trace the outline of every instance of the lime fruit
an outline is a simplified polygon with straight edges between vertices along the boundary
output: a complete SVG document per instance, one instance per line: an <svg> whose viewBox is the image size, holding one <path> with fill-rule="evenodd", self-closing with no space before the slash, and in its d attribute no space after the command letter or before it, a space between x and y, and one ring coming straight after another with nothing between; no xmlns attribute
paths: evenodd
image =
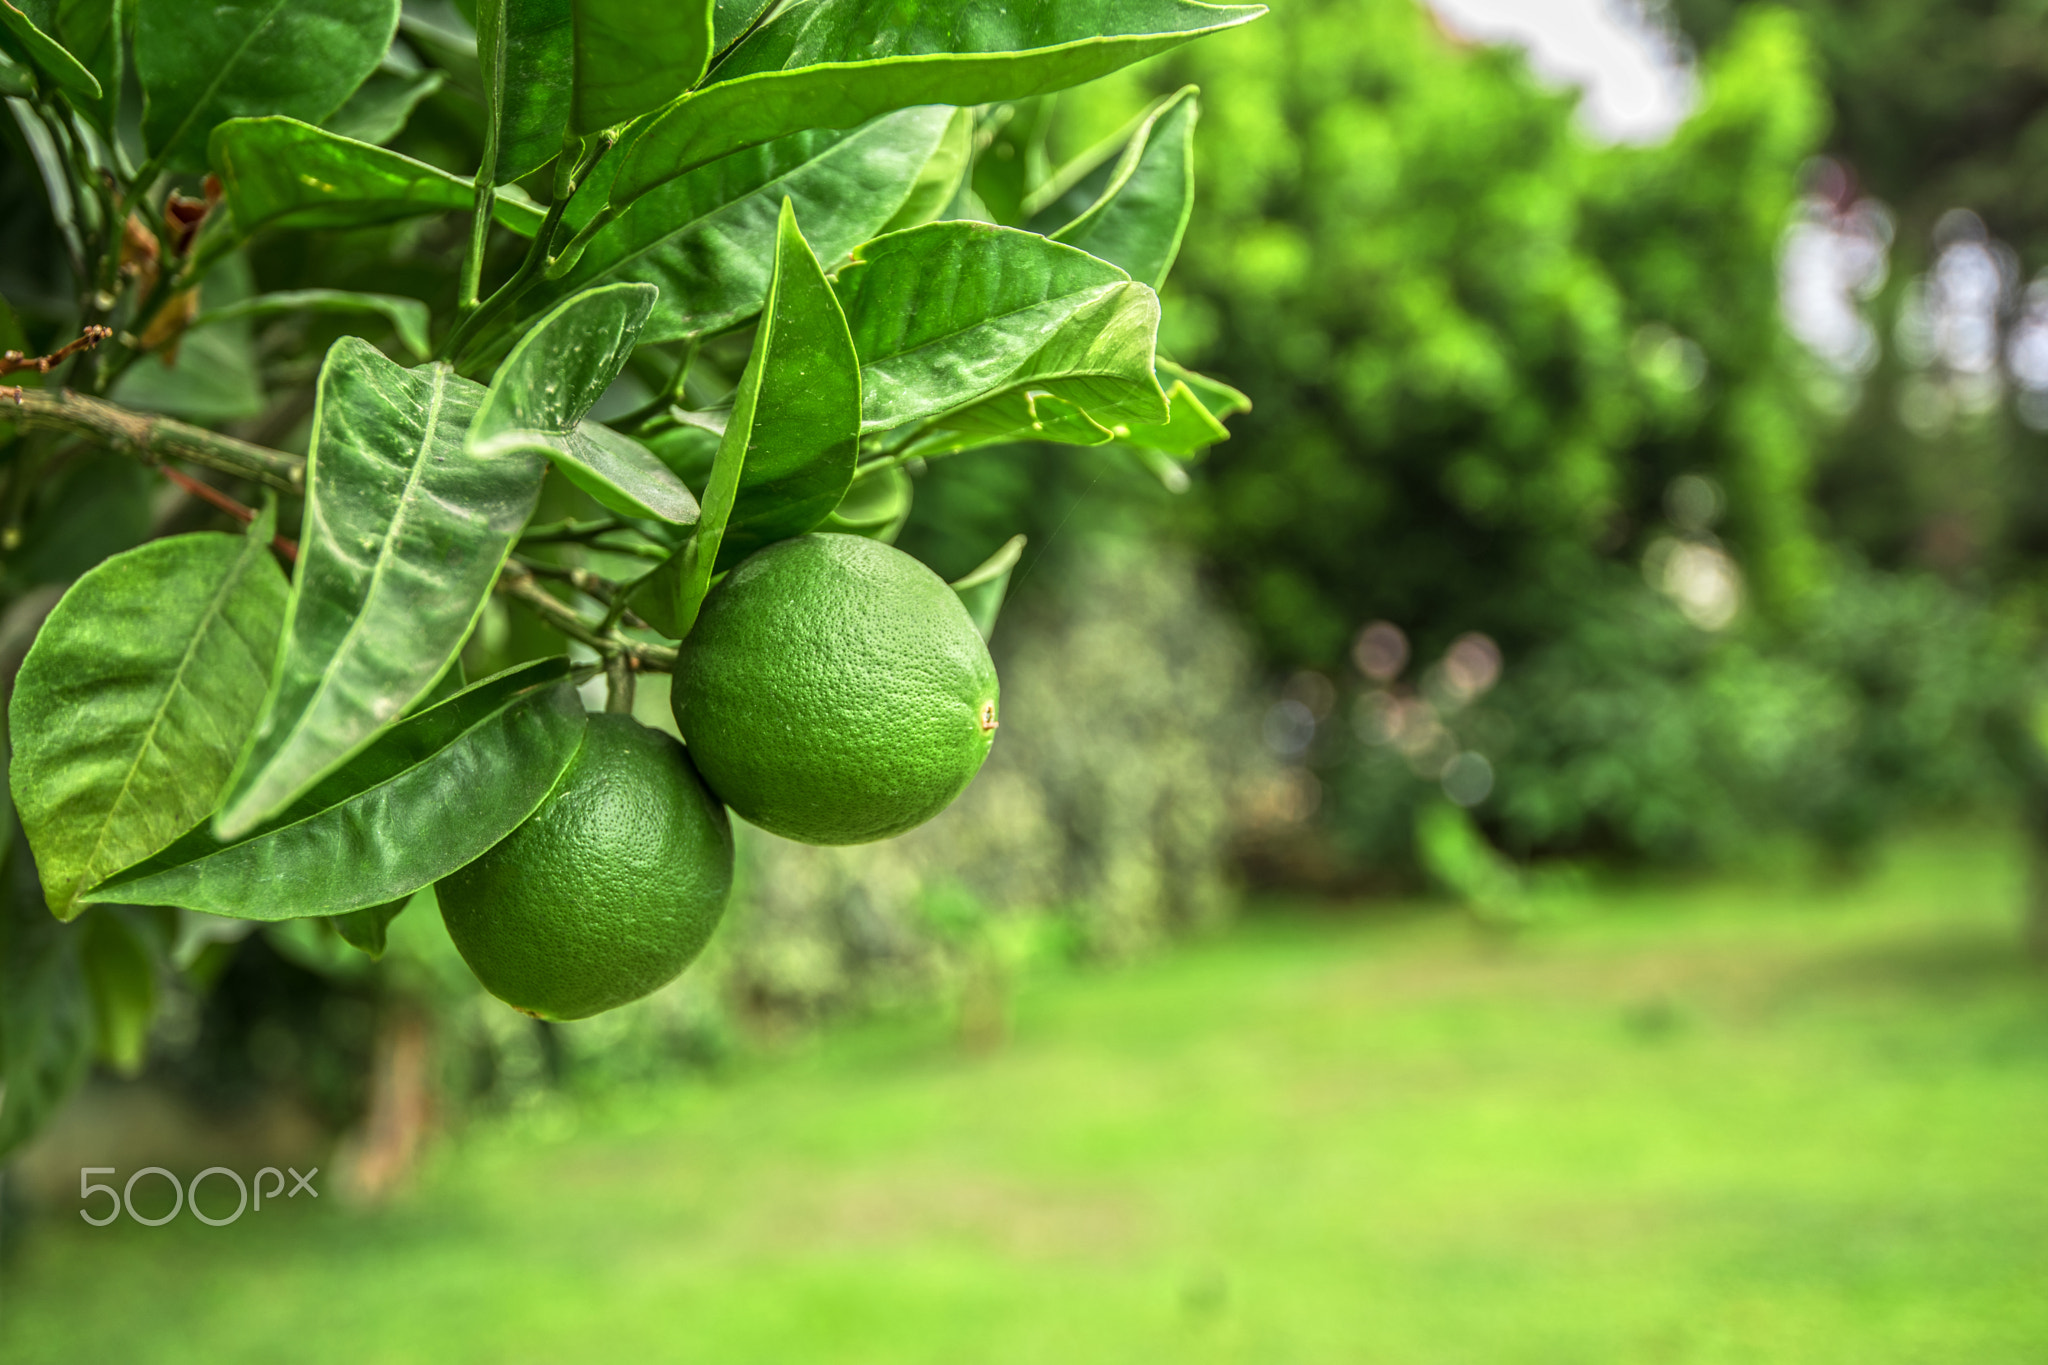
<svg viewBox="0 0 2048 1365"><path fill-rule="evenodd" d="M734 853L729 819L674 739L621 715L591 715L584 744L535 814L484 855L437 883L437 897L449 933L474 974L494 995L526 1013L552 1021L583 1018L635 1000L674 979L704 947L722 915L732 881Z"/></svg>
<svg viewBox="0 0 2048 1365"><path fill-rule="evenodd" d="M883 543L857 536L813 533L766 547L743 561L709 594L679 659L670 696L679 728L710 788L742 818L784 837L815 844L854 844L885 838L915 827L945 808L975 776L989 750L997 723L998 678L986 647L957 594L920 561Z"/></svg>

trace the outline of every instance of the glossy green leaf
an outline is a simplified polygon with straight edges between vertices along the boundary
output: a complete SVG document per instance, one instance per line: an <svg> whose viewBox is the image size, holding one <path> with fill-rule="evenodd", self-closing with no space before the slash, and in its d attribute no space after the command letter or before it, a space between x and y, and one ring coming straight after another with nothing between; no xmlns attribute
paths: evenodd
<svg viewBox="0 0 2048 1365"><path fill-rule="evenodd" d="M1196 372L1161 357L1157 367L1162 384L1184 383L1209 412L1220 420L1253 409L1251 399L1241 391L1227 384Z"/></svg>
<svg viewBox="0 0 2048 1365"><path fill-rule="evenodd" d="M214 131L210 154L240 235L247 236L267 227L310 229L369 226L437 212L472 210L475 194L472 182L399 154L288 118L232 120ZM545 215L539 207L499 189L495 201L495 219L504 227L531 238Z"/></svg>
<svg viewBox="0 0 2048 1365"><path fill-rule="evenodd" d="M1179 250L1194 203L1193 135L1199 112L1198 89L1190 85L1162 102L1141 124L1114 171L1104 192L1086 211L1052 235L1053 239L1074 245L1125 270L1132 277L1157 289L1162 285Z"/></svg>
<svg viewBox="0 0 2048 1365"><path fill-rule="evenodd" d="M1013 389L937 419L929 430L919 435L904 452L910 457L930 459L990 445L1039 442L1088 446L1107 445L1115 439L1115 431L1100 424L1075 405L1046 391Z"/></svg>
<svg viewBox="0 0 2048 1365"><path fill-rule="evenodd" d="M386 948L390 923L413 902L414 896L409 895L381 905L373 906L335 916L330 921L343 941L363 952L373 960L380 960Z"/></svg>
<svg viewBox="0 0 2048 1365"><path fill-rule="evenodd" d="M959 597L985 641L991 636L1009 585L1012 573L1026 545L1026 537L1020 534L1012 537L990 558L968 574L950 585Z"/></svg>
<svg viewBox="0 0 2048 1365"><path fill-rule="evenodd" d="M562 303L528 330L497 371L466 437L471 455L484 460L519 452L538 454L552 461L564 476L612 510L683 525L696 521L699 507L687 486L644 445L584 417L615 379L633 349L657 294L652 285L615 284L588 290Z"/></svg>
<svg viewBox="0 0 2048 1365"><path fill-rule="evenodd" d="M966 106L1022 98L1077 85L1195 38L1249 21L1265 11L1262 6L1218 6L1189 0L1043 0L1030 4L989 4L974 0L932 0L916 5L860 0L794 0L719 60L704 86L664 108L629 149L611 193L618 206L719 156L809 127L851 127L889 110L923 104Z"/></svg>
<svg viewBox="0 0 2048 1365"><path fill-rule="evenodd" d="M1165 424L1117 426L1112 433L1120 444L1145 448L1180 457L1187 457L1228 438L1228 431L1221 422L1201 401L1186 382L1175 378L1169 388L1170 418Z"/></svg>
<svg viewBox="0 0 2048 1365"><path fill-rule="evenodd" d="M99 908L85 920L80 962L92 1003L97 1049L100 1059L121 1075L132 1076L139 1071L145 1055L148 1031L156 1011L158 992L157 963L150 949L148 927L139 921L147 913L118 905Z"/></svg>
<svg viewBox="0 0 2048 1365"><path fill-rule="evenodd" d="M754 547L804 532L828 516L849 487L858 450L860 376L844 319L816 259L799 231L792 205L785 203L779 217L776 264L749 359L743 372L703 499L696 531L665 567L651 576L651 586L672 599L654 608L680 639L691 629L716 568L726 566Z"/></svg>
<svg viewBox="0 0 2048 1365"><path fill-rule="evenodd" d="M231 840L270 818L363 748L436 682L469 634L514 540L536 504L543 467L540 459L517 451L479 459L463 441L484 390L440 364L405 370L359 339L345 336L330 349L320 377L308 465L305 520L285 629L263 714L214 825L218 837Z"/></svg>
<svg viewBox="0 0 2048 1365"><path fill-rule="evenodd" d="M677 526L694 525L700 514L698 502L685 483L653 452L638 441L601 424L586 419L558 445L549 445L547 454L561 474L604 507L623 516L649 518Z"/></svg>
<svg viewBox="0 0 2048 1365"><path fill-rule="evenodd" d="M907 521L912 508L914 489L913 481L901 467L891 465L870 470L856 478L841 503L821 525L819 529L857 535L893 544Z"/></svg>
<svg viewBox="0 0 2048 1365"><path fill-rule="evenodd" d="M310 289L259 295L201 312L187 328L187 332L238 319L261 318L305 311L376 314L389 321L408 350L421 359L429 353L429 310L423 302L400 296L320 289Z"/></svg>
<svg viewBox="0 0 2048 1365"><path fill-rule="evenodd" d="M784 197L793 201L818 259L835 264L904 213L945 143L953 112L939 106L899 111L850 132L806 131L719 160L641 197L593 237L574 269L542 299L551 299L594 284L631 280L655 284L662 293L641 340L650 343L693 338L726 329L754 315L761 306L773 267L778 217Z"/></svg>
<svg viewBox="0 0 2048 1365"><path fill-rule="evenodd" d="M97 102L102 96L102 89L97 79L75 56L10 0L0 0L0 23L12 36L35 67L66 91L84 100Z"/></svg>
<svg viewBox="0 0 2048 1365"><path fill-rule="evenodd" d="M715 0L713 11L714 35L714 51L721 54L738 39L764 14L773 6L776 0Z"/></svg>
<svg viewBox="0 0 2048 1365"><path fill-rule="evenodd" d="M4 878L0 878L0 1160L5 1158L33 1135L85 1074L90 1062L94 1028L90 997L79 961L83 926L59 923L44 909L27 849L17 839L9 842Z"/></svg>
<svg viewBox="0 0 2048 1365"><path fill-rule="evenodd" d="M338 110L382 61L398 25L400 0L207 0L137 0L134 46L136 70L145 95L142 134L153 161L172 171L204 170L213 128L230 119L279 115L317 122Z"/></svg>
<svg viewBox="0 0 2048 1365"><path fill-rule="evenodd" d="M1161 422L1168 418L1166 401L1153 372L1159 311L1156 294L1104 261L1026 231L950 220L895 234L865 245L837 278L837 288L862 362L865 431L884 430L951 411L1014 388L1048 392L1083 409L1098 421Z"/></svg>
<svg viewBox="0 0 2048 1365"><path fill-rule="evenodd" d="M559 153L570 114L570 86L563 78L573 59L571 0L486 0L478 6L478 51L487 118L495 131L490 178L496 183L512 183L542 166Z"/></svg>
<svg viewBox="0 0 2048 1365"><path fill-rule="evenodd" d="M340 108L323 120L324 127L340 136L379 146L398 136L419 104L444 85L445 75L437 71L403 72L381 69L371 75Z"/></svg>
<svg viewBox="0 0 2048 1365"><path fill-rule="evenodd" d="M562 659L522 666L477 685L387 730L277 819L239 839L221 841L203 827L91 892L93 899L145 905L170 905L237 918L270 921L337 914L390 905L480 856L526 819L545 797L582 742L586 716Z"/></svg>
<svg viewBox="0 0 2048 1365"><path fill-rule="evenodd" d="M713 0L575 0L571 132L583 136L592 135L669 103L702 78L713 52Z"/></svg>
<svg viewBox="0 0 2048 1365"><path fill-rule="evenodd" d="M15 750L10 775L15 803L38 863L50 906L63 919L77 914L79 894L125 866L159 851L212 812L261 705L285 608L286 582L268 548L275 514L266 514L246 537L201 533L150 542L104 562L75 583L44 624L22 667L9 712Z"/></svg>
<svg viewBox="0 0 2048 1365"><path fill-rule="evenodd" d="M960 194L974 160L975 111L967 108L954 108L932 156L927 160L910 192L897 212L874 236L920 226L941 216Z"/></svg>
<svg viewBox="0 0 2048 1365"><path fill-rule="evenodd" d="M774 278L769 291L763 330L770 334L765 351L757 340L756 355L762 363L736 499L716 558L721 571L761 546L811 530L839 505L850 485L858 455L861 402L861 371L845 317L815 255L800 232L793 206L785 200L779 218Z"/></svg>

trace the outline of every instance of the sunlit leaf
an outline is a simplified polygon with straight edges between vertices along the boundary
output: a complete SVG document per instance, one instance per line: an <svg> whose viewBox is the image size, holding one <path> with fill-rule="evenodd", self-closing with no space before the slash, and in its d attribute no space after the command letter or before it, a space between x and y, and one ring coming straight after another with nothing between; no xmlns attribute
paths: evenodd
<svg viewBox="0 0 2048 1365"><path fill-rule="evenodd" d="M719 156L809 127L851 127L889 110L922 104L971 105L1022 98L1080 84L1205 34L1244 23L1264 12L1261 6L1217 6L1190 0L1123 0L1111 7L1089 0L1043 0L1039 3L998 5L968 0L938 0L914 6L859 0L794 0L720 59L704 86L667 106L632 144L611 191L613 204L622 204Z"/></svg>
<svg viewBox="0 0 2048 1365"><path fill-rule="evenodd" d="M382 61L397 28L400 0L207 0L137 0L134 45L136 71L145 94L142 135L151 156L171 171L204 170L210 133L220 124L234 118L281 115L316 123L337 111Z"/></svg>
<svg viewBox="0 0 2048 1365"><path fill-rule="evenodd" d="M1196 87L1188 86L1161 103L1140 126L1115 169L1104 192L1084 213L1051 235L1124 269L1131 277L1158 289L1163 283L1179 250L1194 203L1193 135L1199 111Z"/></svg>
<svg viewBox="0 0 2048 1365"><path fill-rule="evenodd" d="M390 729L276 819L241 838L222 842L204 827L90 892L90 899L144 905L173 905L219 915L268 921L340 914L391 904L478 857L526 819L544 798L581 744L586 715L561 659L529 664L476 685Z"/></svg>
<svg viewBox="0 0 2048 1365"><path fill-rule="evenodd" d="M107 560L75 583L45 623L21 668L9 712L14 751L10 775L15 804L36 856L50 906L64 919L77 914L77 896L107 876L162 849L212 812L261 705L285 608L287 584L267 546L275 518L266 516L247 537L202 533L154 541Z"/></svg>
<svg viewBox="0 0 2048 1365"><path fill-rule="evenodd" d="M232 840L275 814L346 761L399 716L441 676L473 625L514 539L534 508L544 467L538 457L515 451L480 459L463 441L484 390L440 364L404 370L358 338L344 337L330 350L320 378L307 476L306 511L284 638L259 728L244 754L216 824L217 835Z"/></svg>
<svg viewBox="0 0 2048 1365"><path fill-rule="evenodd" d="M886 236L864 246L835 282L863 365L863 430L878 431L955 410L1011 389L1047 392L1082 409L1097 421L1162 422L1169 415L1154 371L1154 348L1159 316L1157 296L1113 265L1031 233L980 223L948 221Z"/></svg>
<svg viewBox="0 0 2048 1365"><path fill-rule="evenodd" d="M720 331L753 316L760 309L772 270L780 204L791 199L817 258L835 264L904 214L922 183L922 176L944 146L953 111L927 107L900 111L849 132L809 130L721 159L639 198L593 237L574 269L543 298L554 298L594 284L630 279L658 285L662 294L642 336L643 343L677 340Z"/></svg>

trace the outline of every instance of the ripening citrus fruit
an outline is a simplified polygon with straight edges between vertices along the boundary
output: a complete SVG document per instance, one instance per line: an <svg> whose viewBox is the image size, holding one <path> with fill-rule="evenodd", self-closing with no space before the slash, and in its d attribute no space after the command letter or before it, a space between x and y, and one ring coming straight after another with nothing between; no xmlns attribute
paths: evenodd
<svg viewBox="0 0 2048 1365"><path fill-rule="evenodd" d="M997 678L988 651L961 601L948 585L913 557L874 540L841 534L811 534L770 545L743 561L709 594L678 662L671 695L677 723L706 782L738 815L771 832L813 844L853 844L889 837L920 824L947 806L977 773L989 750L997 722Z"/></svg>
<svg viewBox="0 0 2048 1365"><path fill-rule="evenodd" d="M508 837L436 886L439 904L450 935L476 976L495 996L532 1015L551 1020L579 1019L636 1000L673 979L703 948L721 917L732 881L733 849L729 820L675 740L621 715L592 715L582 747L542 805Z"/></svg>

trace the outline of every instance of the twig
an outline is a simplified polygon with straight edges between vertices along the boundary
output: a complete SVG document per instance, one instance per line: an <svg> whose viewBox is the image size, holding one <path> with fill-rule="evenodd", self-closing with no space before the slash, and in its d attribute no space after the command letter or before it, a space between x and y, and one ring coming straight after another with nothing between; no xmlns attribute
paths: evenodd
<svg viewBox="0 0 2048 1365"><path fill-rule="evenodd" d="M679 653L673 646L653 644L632 639L614 631L602 632L585 622L575 610L546 591L532 571L518 561L509 561L501 574L497 586L499 591L519 601L561 633L591 648L607 659L623 655L632 667L643 671L672 672Z"/></svg>
<svg viewBox="0 0 2048 1365"><path fill-rule="evenodd" d="M87 437L101 447L154 466L173 458L249 479L288 493L304 493L305 462L302 458L167 418L136 412L103 400L69 391L0 387L0 402L12 399L15 410L10 416L22 427L61 430Z"/></svg>
<svg viewBox="0 0 2048 1365"><path fill-rule="evenodd" d="M86 326L79 337L46 356L30 357L19 351L10 350L0 354L0 376L30 369L46 375L56 366L76 353L94 348L102 341L114 335L111 328L98 325Z"/></svg>
<svg viewBox="0 0 2048 1365"><path fill-rule="evenodd" d="M162 465L160 472L189 494L206 502L247 525L255 520L257 513L229 495L172 467ZM289 562L297 563L298 543L281 535L274 535L271 547Z"/></svg>
<svg viewBox="0 0 2048 1365"><path fill-rule="evenodd" d="M621 619L634 628L651 628L640 617L624 608L618 597L620 586L585 568L548 564L522 559L515 562L538 577L566 583L612 609L602 630L608 630Z"/></svg>

